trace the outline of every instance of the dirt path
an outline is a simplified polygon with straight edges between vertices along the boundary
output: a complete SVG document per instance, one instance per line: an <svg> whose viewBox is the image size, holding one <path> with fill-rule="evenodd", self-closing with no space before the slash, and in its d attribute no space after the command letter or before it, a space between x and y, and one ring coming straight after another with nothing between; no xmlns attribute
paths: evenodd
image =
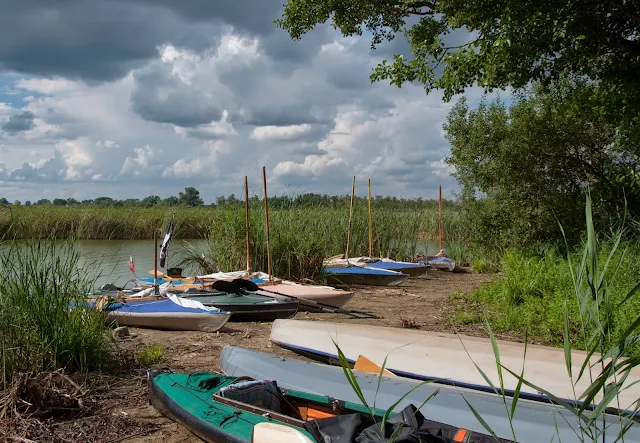
<svg viewBox="0 0 640 443"><path fill-rule="evenodd" d="M382 319L354 319L344 315L325 313L319 314L299 313L293 318L320 321L370 323L393 327L414 327L426 330L441 331L454 331L448 320L451 309L448 299L454 293L471 291L483 283L490 281L491 276L468 273L430 271L427 277L411 279L398 288L379 288L367 287L353 288L355 295L345 308L370 312L380 315ZM174 371L218 371L220 352L224 346L231 345L270 352L281 355L303 358L271 344L269 338L271 323L229 323L226 329L217 333L177 332L130 328L131 336L119 340L119 346L128 351L136 351L155 343L163 345L164 366ZM148 403L144 373L140 370L137 375L132 375L128 381L124 380L112 397L108 395L103 399L105 412L113 417L121 417L134 426L123 430L118 441L145 443L160 441L164 443L193 442L201 441L179 425L162 416ZM476 326L457 330L469 335L483 335L483 331ZM89 417L82 420L82 426L86 426ZM65 429L69 424L62 424Z"/></svg>

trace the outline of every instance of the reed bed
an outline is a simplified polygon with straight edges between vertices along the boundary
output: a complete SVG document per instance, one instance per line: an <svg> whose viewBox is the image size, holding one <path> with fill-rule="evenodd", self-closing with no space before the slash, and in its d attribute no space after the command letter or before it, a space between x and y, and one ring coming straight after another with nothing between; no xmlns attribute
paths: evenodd
<svg viewBox="0 0 640 443"><path fill-rule="evenodd" d="M237 207L172 207L158 206L149 208L133 207L120 208L91 206L57 206L49 205L0 207L0 237L20 239L47 238L54 234L58 238L129 240L153 239L153 232L163 232L174 211L176 224L173 238L192 239L206 238L213 224L225 219L227 213L241 211L243 207L240 203ZM391 217L401 221L400 228L409 227L421 241L438 241L438 218L437 207L420 207L407 203L399 208L392 208L373 202L374 232L381 238L394 234L385 230L388 225L383 221ZM344 231L345 243L349 207L347 199L343 205L330 204L314 206L291 204L286 207L270 208L270 217L275 220L279 217L286 218L292 215L305 221L312 227L318 225L317 218L327 217L328 222L342 223L335 227ZM443 225L446 239L464 240L467 230L461 222L458 208L453 207L445 209ZM355 207L354 224L367 225L366 204ZM263 211L262 201L254 201L251 205L252 218ZM419 229L411 227L419 217ZM279 214L294 211L289 215ZM406 222L401 219L411 220Z"/></svg>
<svg viewBox="0 0 640 443"><path fill-rule="evenodd" d="M346 253L348 219L349 215L348 207L334 208L320 206L315 208L288 208L269 212L272 273L276 276L298 280L313 279L319 276L323 258ZM417 252L437 253L437 215L424 210L392 210L373 208L373 256L411 261ZM244 208L234 209L218 209L214 211L207 242L204 247L187 246L182 266L197 266L203 271L221 270L226 271L247 269L245 215ZM251 209L250 214L250 232L251 270L267 271L266 233L264 211ZM369 239L368 216L366 208L354 208L349 257L369 256ZM444 226L457 233L461 231L451 220Z"/></svg>
<svg viewBox="0 0 640 443"><path fill-rule="evenodd" d="M79 256L71 241L61 244L51 240L31 240L16 246L13 242L0 244L0 359L1 369L0 388L8 382L13 374L25 372L35 373L60 369L84 371L101 369L112 361L113 343L102 314L84 303L86 291L94 286L90 278L97 263L80 265ZM81 307L70 310L70 303Z"/></svg>

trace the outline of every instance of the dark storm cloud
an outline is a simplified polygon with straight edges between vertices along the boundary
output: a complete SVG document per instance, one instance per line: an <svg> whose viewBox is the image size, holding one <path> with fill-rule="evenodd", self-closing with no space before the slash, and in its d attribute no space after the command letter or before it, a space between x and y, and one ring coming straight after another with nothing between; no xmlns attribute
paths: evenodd
<svg viewBox="0 0 640 443"><path fill-rule="evenodd" d="M131 102L134 111L146 120L162 123L169 123L184 127L193 127L219 120L222 116L224 108L215 98L202 93L195 88L187 86L170 73L171 66L163 64L154 64L135 74L135 86L131 96Z"/></svg>
<svg viewBox="0 0 640 443"><path fill-rule="evenodd" d="M35 114L29 111L25 111L20 113L11 115L8 120L3 124L0 127L3 131L11 135L14 135L34 128L34 124Z"/></svg>
<svg viewBox="0 0 640 443"><path fill-rule="evenodd" d="M274 40L267 39L267 47L272 56L298 59L305 56L305 47L318 44L312 32L309 42L291 42L284 31L275 34L278 29L272 21L280 16L283 3L279 0L244 0L240 2L199 0L136 0L132 1L118 0L19 0L0 0L0 69L47 77L54 76L85 80L91 83L108 81L120 78L132 69L140 66L158 54L158 47L167 44L197 50L209 47L214 43L223 26L231 26L238 31L263 36L274 33Z"/></svg>

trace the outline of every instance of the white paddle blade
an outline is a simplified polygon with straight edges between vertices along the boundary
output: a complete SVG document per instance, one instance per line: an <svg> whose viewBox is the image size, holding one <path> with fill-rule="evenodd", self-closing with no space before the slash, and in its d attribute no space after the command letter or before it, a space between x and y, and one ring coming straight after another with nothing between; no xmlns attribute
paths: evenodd
<svg viewBox="0 0 640 443"><path fill-rule="evenodd" d="M308 437L301 432L291 427L281 424L270 422L263 422L255 425L252 432L251 443L314 443Z"/></svg>

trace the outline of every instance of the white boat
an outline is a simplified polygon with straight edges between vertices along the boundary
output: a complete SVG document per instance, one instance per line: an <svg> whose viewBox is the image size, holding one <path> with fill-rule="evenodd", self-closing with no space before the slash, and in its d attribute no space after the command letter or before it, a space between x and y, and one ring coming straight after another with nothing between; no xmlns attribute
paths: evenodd
<svg viewBox="0 0 640 443"><path fill-rule="evenodd" d="M106 320L110 323L116 323L121 326L129 326L171 330L186 330L210 332L215 332L224 326L231 317L231 313L214 308L206 307L200 303L192 300L181 298L171 294L167 299L126 302L116 302L103 308L107 316Z"/></svg>
<svg viewBox="0 0 640 443"><path fill-rule="evenodd" d="M367 404L383 409L388 409L398 400L411 391L396 407L394 411L399 411L410 404L415 404L426 418L473 431L485 432L484 428L464 400L469 402L497 435L512 436L502 398L492 393L431 383L418 386L419 381L398 376L392 377L384 376L378 386L378 374L353 371ZM362 403L348 382L342 368L231 346L225 346L220 357L220 370L228 376L246 376L262 380L278 380L279 387L328 396L356 403ZM565 443L583 442L574 431L579 429L578 417L558 405L523 399L519 399L513 424L518 443L532 443L558 441ZM614 442L619 428L619 417L607 414L605 418L608 428L605 442ZM623 438L628 443L640 443L640 424L635 423ZM512 398L506 398L507 409L512 407ZM426 404L422 402L437 392Z"/></svg>
<svg viewBox="0 0 640 443"><path fill-rule="evenodd" d="M283 347L302 353L334 361L339 357L333 339L351 362L355 362L359 355L364 355L379 365L387 358L387 369L395 374L412 378L432 380L474 389L492 390L474 364L482 369L496 387L500 387L499 378L492 345L489 339L434 332L356 324L295 320L276 320L272 326L271 341ZM563 349L532 345L528 345L527 349L524 379L562 399L576 400L590 385L588 372L576 382L581 367L588 355L583 351L572 351L573 380L576 384L574 393L566 368ZM627 388L619 393L619 405L614 399L608 406L624 410L633 410L640 397L640 368L635 368L627 379ZM521 343L498 341L501 364L518 375L522 370L524 347ZM519 380L503 369L504 386L507 393L513 393ZM520 395L532 399L548 400L544 395L523 384ZM599 365L591 369L594 379L599 375ZM592 357L591 363L596 364L596 357Z"/></svg>
<svg viewBox="0 0 640 443"><path fill-rule="evenodd" d="M257 284L262 291L258 293L285 300L291 300L290 296L307 299L316 302L340 308L344 306L353 296L353 292L334 288L330 286L326 286L302 284L283 279L272 277L270 282L268 274L260 272L234 271L236 272L219 272L196 277L196 281L219 280L231 280L239 278L250 280ZM310 311L317 310L317 306L311 303L306 303L301 299L299 311Z"/></svg>

